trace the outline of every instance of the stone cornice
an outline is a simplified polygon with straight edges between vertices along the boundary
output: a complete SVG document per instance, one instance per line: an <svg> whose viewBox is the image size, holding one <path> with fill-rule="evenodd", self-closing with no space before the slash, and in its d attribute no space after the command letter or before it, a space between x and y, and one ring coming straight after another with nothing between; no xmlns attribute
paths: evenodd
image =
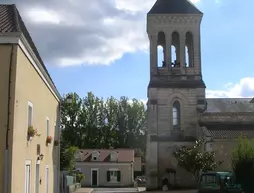
<svg viewBox="0 0 254 193"><path fill-rule="evenodd" d="M202 117L207 116L234 116L232 117L239 116L254 116L254 112L205 112L201 115Z"/></svg>

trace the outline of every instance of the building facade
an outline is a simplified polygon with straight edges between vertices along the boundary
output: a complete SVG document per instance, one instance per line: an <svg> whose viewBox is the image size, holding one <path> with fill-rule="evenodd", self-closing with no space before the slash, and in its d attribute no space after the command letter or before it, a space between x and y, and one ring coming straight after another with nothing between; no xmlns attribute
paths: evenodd
<svg viewBox="0 0 254 193"><path fill-rule="evenodd" d="M59 189L59 180L60 160L59 147L58 145L60 133L59 129L60 113L60 96L42 61L36 48L15 5L0 5L0 56L1 60L0 71L0 128L3 132L0 136L0 147L2 154L0 161L0 192L7 193L26 193L37 192L57 193Z"/></svg>
<svg viewBox="0 0 254 193"><path fill-rule="evenodd" d="M138 156L135 160L135 151L132 149L83 149L79 150L76 156L76 169L80 171L80 172L84 174L85 178L80 184L84 187L134 187L134 171L140 171L141 167L141 162L138 158Z"/></svg>
<svg viewBox="0 0 254 193"><path fill-rule="evenodd" d="M148 87L148 126L146 162L147 190L157 189L162 186L162 180L166 177L173 186L187 187L191 187L195 186L195 180L193 176L182 168L178 167L176 161L172 156L172 151L183 145L189 145L199 138L210 139L208 144L215 143L213 137L207 137L203 130L211 136L212 130L218 130L226 133L230 130L236 130L240 133L244 130L248 130L253 124L254 117L253 115L254 107L251 99L231 99L228 104L226 99L205 99L205 92L206 86L203 80L201 60L201 43L200 29L203 13L199 10L188 0L157 0L147 15L147 32L150 43L150 81ZM163 49L163 62L158 64L158 45ZM240 103L235 105L235 100ZM229 153L226 159L230 159ZM217 143L217 147L222 146ZM213 117L213 124L211 122Z"/></svg>

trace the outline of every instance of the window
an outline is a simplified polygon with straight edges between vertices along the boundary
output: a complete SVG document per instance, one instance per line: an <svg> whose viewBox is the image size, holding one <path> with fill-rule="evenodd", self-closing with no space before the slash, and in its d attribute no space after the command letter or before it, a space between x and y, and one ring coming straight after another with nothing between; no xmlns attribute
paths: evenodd
<svg viewBox="0 0 254 193"><path fill-rule="evenodd" d="M111 170L107 171L107 181L110 182L120 182L121 180L121 172L117 169L109 169Z"/></svg>
<svg viewBox="0 0 254 193"><path fill-rule="evenodd" d="M30 160L26 160L25 169L25 193L30 193L31 179L31 162Z"/></svg>
<svg viewBox="0 0 254 193"><path fill-rule="evenodd" d="M94 151L96 152L92 152L92 161L97 161L99 156L99 152Z"/></svg>
<svg viewBox="0 0 254 193"><path fill-rule="evenodd" d="M110 160L113 161L117 161L117 153L115 152L111 152L110 155Z"/></svg>
<svg viewBox="0 0 254 193"><path fill-rule="evenodd" d="M201 183L207 183L205 184L213 183L217 183L217 180L216 175L212 174L207 174L209 175L202 175L201 179Z"/></svg>
<svg viewBox="0 0 254 193"><path fill-rule="evenodd" d="M33 104L30 102L28 102L28 127L31 126L32 126L33 112Z"/></svg>
<svg viewBox="0 0 254 193"><path fill-rule="evenodd" d="M48 165L46 165L45 178L45 185L46 193L49 193L49 169Z"/></svg>
<svg viewBox="0 0 254 193"><path fill-rule="evenodd" d="M206 143L206 151L211 152L213 150L212 143Z"/></svg>
<svg viewBox="0 0 254 193"><path fill-rule="evenodd" d="M49 126L50 128L49 122L49 118L47 118L46 121L46 136L50 136L50 129Z"/></svg>
<svg viewBox="0 0 254 193"><path fill-rule="evenodd" d="M180 105L179 101L175 101L173 104L172 113L172 118L173 126L179 126L180 124Z"/></svg>

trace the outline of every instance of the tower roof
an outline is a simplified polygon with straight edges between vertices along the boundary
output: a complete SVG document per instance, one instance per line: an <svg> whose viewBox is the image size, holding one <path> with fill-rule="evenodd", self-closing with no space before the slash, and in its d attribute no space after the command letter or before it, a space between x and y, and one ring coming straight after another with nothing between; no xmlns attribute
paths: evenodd
<svg viewBox="0 0 254 193"><path fill-rule="evenodd" d="M156 0L156 2L148 13L149 14L203 14L200 10L196 8L194 4L193 4L188 0Z"/></svg>

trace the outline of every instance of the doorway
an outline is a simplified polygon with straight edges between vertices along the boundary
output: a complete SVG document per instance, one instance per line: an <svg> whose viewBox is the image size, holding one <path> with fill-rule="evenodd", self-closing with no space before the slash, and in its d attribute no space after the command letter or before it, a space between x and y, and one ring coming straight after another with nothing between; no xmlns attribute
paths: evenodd
<svg viewBox="0 0 254 193"><path fill-rule="evenodd" d="M30 193L30 189L31 177L31 161L26 161L25 170L25 193Z"/></svg>
<svg viewBox="0 0 254 193"><path fill-rule="evenodd" d="M39 175L40 171L39 173L40 169L40 164L37 163L36 166L35 182L35 193L39 193L39 185L40 179Z"/></svg>
<svg viewBox="0 0 254 193"><path fill-rule="evenodd" d="M98 169L91 169L91 185L94 186L98 186L98 176L99 178L98 173Z"/></svg>

